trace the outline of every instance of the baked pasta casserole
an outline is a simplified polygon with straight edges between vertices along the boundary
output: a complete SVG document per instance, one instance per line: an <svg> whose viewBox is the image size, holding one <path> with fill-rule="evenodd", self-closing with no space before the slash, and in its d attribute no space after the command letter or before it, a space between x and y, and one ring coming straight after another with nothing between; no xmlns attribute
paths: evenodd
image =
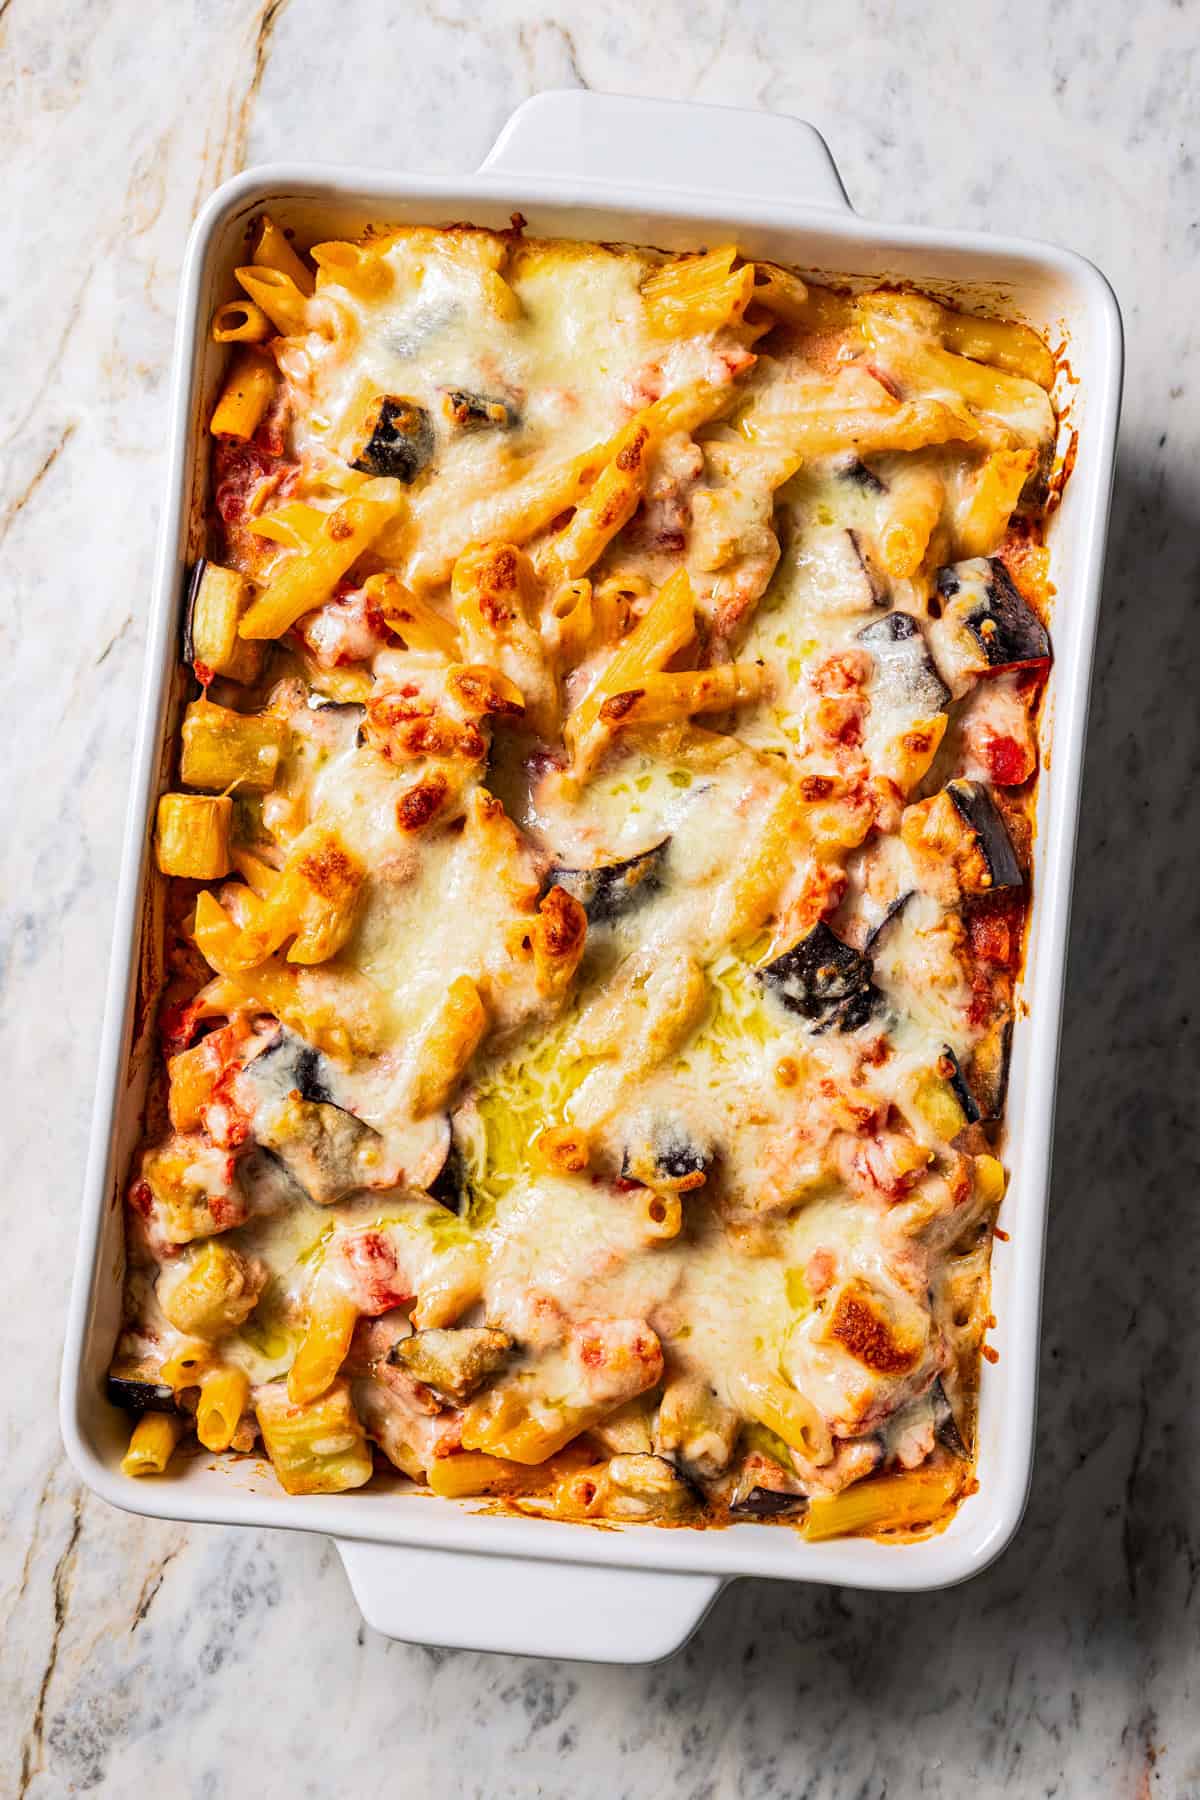
<svg viewBox="0 0 1200 1800"><path fill-rule="evenodd" d="M188 596L176 758L156 816L160 1052L127 1191L127 1305L108 1390L134 1417L126 1473L161 1474L178 1447L266 1456L288 1494L339 1493L398 1470L407 1484L561 1519L704 1525L786 1520L810 1538L936 1530L972 1488L976 1395L989 1318L989 1255L1006 1177L996 1152L1027 901L1039 698L1049 664L1042 522L1056 487L1052 354L1027 326L970 316L910 290L839 292L725 246L683 256L465 227L384 229L303 250L264 216L212 329L231 357L212 416L207 543Z"/></svg>

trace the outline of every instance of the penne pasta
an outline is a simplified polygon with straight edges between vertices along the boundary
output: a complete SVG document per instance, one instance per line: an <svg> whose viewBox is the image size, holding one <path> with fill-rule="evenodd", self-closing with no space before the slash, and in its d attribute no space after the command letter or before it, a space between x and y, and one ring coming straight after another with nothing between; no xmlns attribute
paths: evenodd
<svg viewBox="0 0 1200 1800"><path fill-rule="evenodd" d="M305 550L286 559L242 617L238 632L243 639L262 640L280 638L301 615L327 602L335 586L400 509L401 501L396 483L386 483L389 493L368 498L362 493L347 500L325 517L320 536Z"/></svg>
<svg viewBox="0 0 1200 1800"><path fill-rule="evenodd" d="M487 1030L487 1012L475 982L465 975L455 979L450 985L442 1008L420 1046L417 1077L412 1105L415 1117L423 1117L446 1106Z"/></svg>
<svg viewBox="0 0 1200 1800"><path fill-rule="evenodd" d="M259 307L280 335L287 337L299 336L308 329L310 316L308 300L291 275L275 268L246 266L235 270L236 278L251 301Z"/></svg>
<svg viewBox="0 0 1200 1800"><path fill-rule="evenodd" d="M719 330L722 326L739 323L754 292L754 264L745 264L735 271L732 266L739 254L735 245L728 245L696 258L672 260L661 267L642 285L641 294L652 328L669 337Z"/></svg>
<svg viewBox="0 0 1200 1800"><path fill-rule="evenodd" d="M184 1421L177 1414L157 1413L147 1414L139 1419L132 1432L127 1450L121 1462L122 1473L137 1478L163 1474L185 1429Z"/></svg>
<svg viewBox="0 0 1200 1800"><path fill-rule="evenodd" d="M454 660L459 654L458 634L453 624L426 601L412 594L394 574L386 572L369 577L364 586L371 603L377 606L386 623L401 637L410 650L435 653Z"/></svg>
<svg viewBox="0 0 1200 1800"><path fill-rule="evenodd" d="M810 1541L822 1541L832 1537L902 1529L913 1530L937 1524L961 1488L963 1479L961 1466L947 1465L922 1467L894 1475L879 1476L853 1485L834 1495L817 1494L811 1497L804 1525L804 1536Z"/></svg>
<svg viewBox="0 0 1200 1800"><path fill-rule="evenodd" d="M230 1448L249 1402L250 1386L247 1375L240 1368L224 1367L210 1372L202 1379L196 1414L196 1434L200 1443L211 1452L222 1452Z"/></svg>
<svg viewBox="0 0 1200 1800"><path fill-rule="evenodd" d="M1004 539L1012 513L1036 462L1034 450L996 450L987 457L979 471L957 518L956 534L960 556L964 558L984 556L994 551Z"/></svg>
<svg viewBox="0 0 1200 1800"><path fill-rule="evenodd" d="M310 297L315 289L313 275L298 255L285 232L267 215L263 215L259 222L254 238L251 256L252 263L256 268L273 270L288 276L302 296Z"/></svg>
<svg viewBox="0 0 1200 1800"><path fill-rule="evenodd" d="M247 299L229 302L218 308L212 322L212 337L216 343L261 343L273 335L273 326L262 308Z"/></svg>
<svg viewBox="0 0 1200 1800"><path fill-rule="evenodd" d="M695 624L691 587L686 572L681 570L664 585L638 624L617 650L586 695L564 723L564 736L572 754L572 769L577 779L585 779L609 741L613 726L601 717L605 703L616 694L630 691L643 675L661 670L671 658L694 638Z"/></svg>
<svg viewBox="0 0 1200 1800"><path fill-rule="evenodd" d="M616 730L667 723L699 713L723 711L758 701L767 690L769 678L763 665L754 663L729 663L698 671L646 674L638 687L611 695L600 707L600 721Z"/></svg>
<svg viewBox="0 0 1200 1800"><path fill-rule="evenodd" d="M310 1302L305 1330L288 1375L287 1396L294 1405L305 1405L318 1399L331 1388L348 1353L358 1314L355 1302L330 1284L323 1285L319 1282Z"/></svg>
<svg viewBox="0 0 1200 1800"><path fill-rule="evenodd" d="M883 564L888 574L898 580L911 579L920 568L935 528L941 517L944 500L944 488L940 477L932 470L910 466L895 473L889 481L886 516L879 538Z"/></svg>
<svg viewBox="0 0 1200 1800"><path fill-rule="evenodd" d="M212 435L242 442L248 441L259 427L273 400L278 383L276 366L267 357L249 348L242 348L235 354L224 388L212 415L209 428Z"/></svg>

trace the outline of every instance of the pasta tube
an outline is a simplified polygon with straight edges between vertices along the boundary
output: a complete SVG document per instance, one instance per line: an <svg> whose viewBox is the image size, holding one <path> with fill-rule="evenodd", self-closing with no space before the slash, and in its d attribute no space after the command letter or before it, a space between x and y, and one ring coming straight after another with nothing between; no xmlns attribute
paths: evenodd
<svg viewBox="0 0 1200 1800"><path fill-rule="evenodd" d="M202 1380L196 1415L196 1433L200 1443L208 1450L218 1453L227 1450L232 1443L249 1399L249 1380L243 1371L234 1367L224 1367L212 1371Z"/></svg>
<svg viewBox="0 0 1200 1800"><path fill-rule="evenodd" d="M359 1313L353 1299L334 1288L318 1286L310 1305L306 1329L287 1379L287 1395L295 1405L302 1405L317 1399L331 1387L348 1353Z"/></svg>
<svg viewBox="0 0 1200 1800"><path fill-rule="evenodd" d="M616 694L631 691L645 674L658 671L694 637L695 623L691 586L686 571L680 570L668 580L634 630L622 644L584 698L564 723L564 735L573 757L573 773L584 780L606 747L613 726L601 717L605 702Z"/></svg>
<svg viewBox="0 0 1200 1800"><path fill-rule="evenodd" d="M698 671L647 674L636 688L610 696L600 708L600 721L614 728L667 723L699 713L722 711L759 700L768 686L768 672L762 663L736 662Z"/></svg>
<svg viewBox="0 0 1200 1800"><path fill-rule="evenodd" d="M835 1495L812 1495L803 1525L804 1535L809 1541L822 1541L832 1537L907 1527L913 1529L934 1524L962 1488L963 1474L962 1467L950 1464L939 1466L924 1465L911 1471L875 1477L854 1483Z"/></svg>
<svg viewBox="0 0 1200 1800"><path fill-rule="evenodd" d="M307 329L308 301L292 276L284 271L267 267L241 267L235 270L235 277L250 299L261 308L281 336L299 336Z"/></svg>
<svg viewBox="0 0 1200 1800"><path fill-rule="evenodd" d="M213 413L209 428L212 435L244 442L250 439L261 423L274 397L278 383L277 368L268 358L250 348L242 348L234 356L221 396Z"/></svg>
<svg viewBox="0 0 1200 1800"><path fill-rule="evenodd" d="M134 1427L127 1450L121 1462L121 1472L134 1478L162 1474L166 1469L174 1450L185 1430L185 1421L176 1414L154 1412L145 1414Z"/></svg>
<svg viewBox="0 0 1200 1800"><path fill-rule="evenodd" d="M258 224L251 256L255 268L275 270L288 276L303 296L310 297L314 290L314 277L293 247L285 232L267 215L263 215Z"/></svg>
<svg viewBox="0 0 1200 1800"><path fill-rule="evenodd" d="M271 323L261 308L251 301L240 299L225 304L218 308L212 323L212 337L216 343L262 343L274 333Z"/></svg>
<svg viewBox="0 0 1200 1800"><path fill-rule="evenodd" d="M463 975L451 982L441 1010L420 1047L418 1073L412 1101L413 1116L421 1118L441 1109L446 1105L487 1030L487 1012L475 982Z"/></svg>
<svg viewBox="0 0 1200 1800"><path fill-rule="evenodd" d="M242 618L238 630L242 639L261 640L280 638L302 614L327 603L340 579L391 520L397 516L401 504L399 484L387 483L388 497L364 498L361 494L346 500L326 517L321 534L307 551L288 557Z"/></svg>

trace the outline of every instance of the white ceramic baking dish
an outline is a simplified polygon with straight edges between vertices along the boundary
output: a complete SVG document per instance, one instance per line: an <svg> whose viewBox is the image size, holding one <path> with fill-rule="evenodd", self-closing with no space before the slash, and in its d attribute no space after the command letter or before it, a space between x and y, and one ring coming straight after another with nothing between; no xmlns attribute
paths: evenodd
<svg viewBox="0 0 1200 1800"><path fill-rule="evenodd" d="M808 125L786 117L563 91L534 97L514 114L479 173L458 179L278 165L244 173L214 194L196 223L185 260L175 355L168 486L150 614L144 688L113 940L112 963L62 1387L62 1433L77 1471L98 1494L120 1507L171 1519L307 1529L334 1536L365 1619L385 1634L418 1642L632 1663L664 1657L688 1637L727 1580L743 1574L909 1592L944 1587L984 1569L1016 1531L1031 1477L1043 1249L1066 941L1083 744L1120 396L1122 345L1118 307L1104 278L1079 256L1029 241L865 223L852 212L823 139ZM789 1529L749 1524L716 1531L594 1528L505 1515L404 1490L287 1499L259 1461L194 1458L160 1480L130 1481L118 1471L128 1424L105 1400L103 1379L118 1328L122 1263L120 1188L137 1134L149 1050L139 981L150 830L171 713L184 568L198 548L203 497L203 420L220 365L205 329L215 302L231 293L249 219L264 207L305 240L357 232L370 220L504 224L519 209L533 233L687 248L726 240L816 275L909 280L980 310L1019 315L1070 349L1070 422L1079 435L1077 464L1051 528L1055 661L1042 721L1044 764L1039 802L1029 959L1013 1049L1006 1155L1013 1174L992 1269L997 1365L983 1367L977 1491L942 1535L903 1547L850 1539L809 1545Z"/></svg>

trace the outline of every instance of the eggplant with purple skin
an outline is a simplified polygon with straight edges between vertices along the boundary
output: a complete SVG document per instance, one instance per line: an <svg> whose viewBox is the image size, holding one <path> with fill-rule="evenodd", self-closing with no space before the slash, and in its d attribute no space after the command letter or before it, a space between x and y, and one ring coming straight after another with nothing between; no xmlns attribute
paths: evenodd
<svg viewBox="0 0 1200 1800"><path fill-rule="evenodd" d="M317 1204L330 1205L349 1193L371 1184L370 1147L379 1137L374 1130L336 1100L337 1078L333 1065L316 1050L282 1027L273 1042L246 1066L238 1080L255 1094L256 1138L261 1147L273 1155L302 1190Z"/></svg>
<svg viewBox="0 0 1200 1800"><path fill-rule="evenodd" d="M276 1036L250 1065L257 1084L275 1086L282 1094L295 1089L303 1100L323 1104L336 1105L329 1083L334 1077L333 1067L320 1052L281 1026Z"/></svg>
<svg viewBox="0 0 1200 1800"><path fill-rule="evenodd" d="M822 919L800 942L754 973L787 1009L810 1022L816 1035L834 1029L840 1032L854 1031L869 1021L883 1000L872 980L873 969L870 957L843 942Z"/></svg>
<svg viewBox="0 0 1200 1800"><path fill-rule="evenodd" d="M715 1150L711 1144L698 1141L680 1119L658 1117L652 1120L645 1130L635 1130L622 1152L621 1179L638 1181L648 1186L682 1193L703 1186L715 1162Z"/></svg>
<svg viewBox="0 0 1200 1800"><path fill-rule="evenodd" d="M810 530L789 552L792 604L818 616L835 618L866 613L885 603L887 586L873 566L858 533L850 529L829 527Z"/></svg>
<svg viewBox="0 0 1200 1800"><path fill-rule="evenodd" d="M745 1458L730 1496L729 1511L731 1519L754 1519L765 1520L798 1515L807 1510L808 1501L794 1473L774 1458L755 1448Z"/></svg>
<svg viewBox="0 0 1200 1800"><path fill-rule="evenodd" d="M471 1203L472 1193L466 1161L454 1137L452 1124L446 1158L438 1174L429 1185L427 1191L431 1197L452 1213L461 1216L467 1213Z"/></svg>
<svg viewBox="0 0 1200 1800"><path fill-rule="evenodd" d="M956 1055L950 1045L944 1045L941 1053L942 1073L969 1124L979 1121L982 1115L981 1110L966 1080Z"/></svg>
<svg viewBox="0 0 1200 1800"><path fill-rule="evenodd" d="M629 912L661 890L663 865L671 840L669 836L647 850L627 859L589 869L552 868L547 883L560 886L583 906L590 926L606 925Z"/></svg>
<svg viewBox="0 0 1200 1800"><path fill-rule="evenodd" d="M149 1412L177 1413L179 1409L174 1392L169 1385L140 1377L109 1374L106 1379L106 1393L110 1402L136 1417Z"/></svg>
<svg viewBox="0 0 1200 1800"><path fill-rule="evenodd" d="M965 1442L941 1378L937 1376L930 1391L930 1398L932 1406L935 1436L938 1442L955 1456L965 1461L969 1460L970 1454Z"/></svg>
<svg viewBox="0 0 1200 1800"><path fill-rule="evenodd" d="M882 916L870 930L864 944L864 952L869 955L873 953L890 927L900 919L908 903L913 897L916 889L909 889L892 900L887 906Z"/></svg>
<svg viewBox="0 0 1200 1800"><path fill-rule="evenodd" d="M839 479L872 494L878 495L887 492L886 484L863 462L853 454L837 465L836 472Z"/></svg>
<svg viewBox="0 0 1200 1800"><path fill-rule="evenodd" d="M961 697L975 677L992 672L1047 664L1052 653L1046 626L1018 590L1001 559L980 557L944 567L938 571L936 602L930 601L930 612L938 611L929 628L930 643L940 672L955 697Z"/></svg>
<svg viewBox="0 0 1200 1800"><path fill-rule="evenodd" d="M742 1519L771 1519L800 1514L807 1510L808 1501L806 1496L755 1486L736 1496L729 1507L731 1517Z"/></svg>
<svg viewBox="0 0 1200 1800"><path fill-rule="evenodd" d="M995 1120L1003 1113L1010 1065L1012 1034L1012 1015L1007 1012L992 1023L975 1047L968 1069L969 1086L977 1108L978 1117L985 1121Z"/></svg>
<svg viewBox="0 0 1200 1800"><path fill-rule="evenodd" d="M917 620L907 613L893 610L862 628L856 637L872 654L876 665L875 682L883 705L906 711L917 717L928 717L944 710L950 700L950 692L938 675Z"/></svg>
<svg viewBox="0 0 1200 1800"><path fill-rule="evenodd" d="M366 443L351 465L356 470L370 475L392 478L409 485L433 459L435 446L433 427L427 410L411 399L384 395L378 398L372 411Z"/></svg>
<svg viewBox="0 0 1200 1800"><path fill-rule="evenodd" d="M969 834L973 844L986 867L987 879L981 882L981 890L991 892L1024 886L1024 876L1006 827L987 787L979 782L957 779L948 783L944 791Z"/></svg>
<svg viewBox="0 0 1200 1800"><path fill-rule="evenodd" d="M475 431L485 429L513 429L519 422L519 416L513 407L499 397L482 395L467 390L449 389L443 394L443 405L449 422L456 430Z"/></svg>

